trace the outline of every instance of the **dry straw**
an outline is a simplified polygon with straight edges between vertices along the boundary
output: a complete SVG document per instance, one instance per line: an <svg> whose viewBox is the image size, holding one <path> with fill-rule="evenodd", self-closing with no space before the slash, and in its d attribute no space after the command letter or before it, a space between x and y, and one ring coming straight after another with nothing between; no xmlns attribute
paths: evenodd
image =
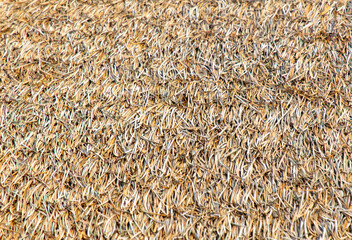
<svg viewBox="0 0 352 240"><path fill-rule="evenodd" d="M352 239L352 82L351 78L352 52L352 1L211 1L42 1L1 1L0 9L0 239L311 239Z"/></svg>

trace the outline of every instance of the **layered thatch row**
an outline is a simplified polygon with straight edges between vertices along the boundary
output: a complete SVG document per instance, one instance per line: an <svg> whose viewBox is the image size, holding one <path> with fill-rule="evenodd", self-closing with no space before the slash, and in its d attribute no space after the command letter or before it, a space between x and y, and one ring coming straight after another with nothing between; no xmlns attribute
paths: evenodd
<svg viewBox="0 0 352 240"><path fill-rule="evenodd" d="M114 239L118 238L195 239L352 239L352 81L351 76L352 54L352 3L348 1L140 1L64 1L0 2L0 235L5 239Z"/></svg>

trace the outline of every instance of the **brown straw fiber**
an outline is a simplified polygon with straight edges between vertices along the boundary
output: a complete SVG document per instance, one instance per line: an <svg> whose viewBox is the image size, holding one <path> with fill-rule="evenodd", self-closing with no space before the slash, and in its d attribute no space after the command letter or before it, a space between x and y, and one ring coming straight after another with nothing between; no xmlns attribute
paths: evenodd
<svg viewBox="0 0 352 240"><path fill-rule="evenodd" d="M352 239L352 1L302 1L252 0L215 1L211 0L135 1L46 1L36 0L13 1L0 1L0 239Z"/></svg>

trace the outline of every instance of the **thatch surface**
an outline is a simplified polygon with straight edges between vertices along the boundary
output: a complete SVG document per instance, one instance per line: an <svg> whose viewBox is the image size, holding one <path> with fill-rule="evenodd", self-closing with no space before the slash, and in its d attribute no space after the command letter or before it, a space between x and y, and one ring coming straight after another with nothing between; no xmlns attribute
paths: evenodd
<svg viewBox="0 0 352 240"><path fill-rule="evenodd" d="M0 7L0 236L4 239L111 239L122 238L193 239L352 239L352 70L352 5L351 1L140 1L27 1L1 1Z"/></svg>

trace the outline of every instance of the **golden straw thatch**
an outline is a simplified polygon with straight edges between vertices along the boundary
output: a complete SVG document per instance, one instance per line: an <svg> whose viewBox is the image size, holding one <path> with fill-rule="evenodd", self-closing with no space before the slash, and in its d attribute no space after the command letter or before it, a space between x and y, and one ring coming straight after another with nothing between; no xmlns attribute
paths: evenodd
<svg viewBox="0 0 352 240"><path fill-rule="evenodd" d="M218 1L209 0L153 1L53 1L30 0L18 1L3 0L0 6L0 239L352 239L352 1L313 0L307 1L248 0Z"/></svg>

